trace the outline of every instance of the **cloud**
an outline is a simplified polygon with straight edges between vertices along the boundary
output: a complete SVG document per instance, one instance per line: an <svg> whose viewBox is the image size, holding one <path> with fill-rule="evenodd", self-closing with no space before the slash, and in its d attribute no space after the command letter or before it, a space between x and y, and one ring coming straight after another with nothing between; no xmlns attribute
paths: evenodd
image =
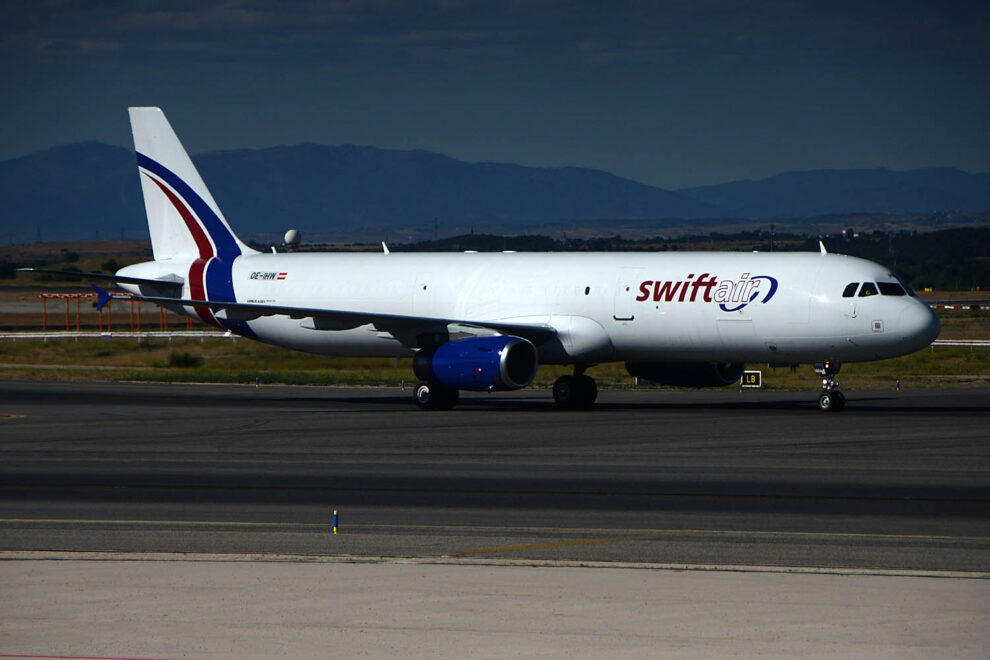
<svg viewBox="0 0 990 660"><path fill-rule="evenodd" d="M95 138L126 144L126 125L118 120L119 108L132 103L165 104L198 148L224 148L301 140L340 141L441 150L462 158L603 167L645 181L685 185L770 173L791 167L952 164L969 169L986 169L986 73L990 64L990 3L835 0L501 0L131 0L8 0L0 3L0 59L5 67L6 128L0 140L4 154L22 154L53 143Z"/></svg>
<svg viewBox="0 0 990 660"><path fill-rule="evenodd" d="M138 0L130 2L74 2L44 0L7 3L0 11L0 30L7 55L50 57L123 53L133 57L168 54L325 62L341 60L367 66L434 66L506 68L525 66L609 68L627 65L659 67L728 63L755 65L785 61L814 65L838 63L987 60L990 9L980 4L955 2L862 3L839 0L828 2L772 0L759 3L721 0L676 0L660 3L634 1L602 3L590 0L529 2L356 0L331 2L301 0L273 3L262 0Z"/></svg>

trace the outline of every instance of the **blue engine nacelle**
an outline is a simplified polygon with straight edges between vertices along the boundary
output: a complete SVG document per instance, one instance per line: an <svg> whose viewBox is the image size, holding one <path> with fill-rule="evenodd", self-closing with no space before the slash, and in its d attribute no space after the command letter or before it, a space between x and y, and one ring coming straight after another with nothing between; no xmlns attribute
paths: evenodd
<svg viewBox="0 0 990 660"><path fill-rule="evenodd" d="M501 336L475 337L450 341L433 348L422 349L413 357L413 368L417 377L425 381L432 381L460 389L481 391L512 390L524 387L532 382L538 366L537 352L532 343L519 337Z"/></svg>

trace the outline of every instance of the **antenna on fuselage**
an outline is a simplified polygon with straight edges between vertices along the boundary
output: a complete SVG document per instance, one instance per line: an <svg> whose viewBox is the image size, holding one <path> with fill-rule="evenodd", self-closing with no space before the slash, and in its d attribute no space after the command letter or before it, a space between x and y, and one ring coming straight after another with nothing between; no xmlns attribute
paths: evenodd
<svg viewBox="0 0 990 660"><path fill-rule="evenodd" d="M824 256L828 254L823 242L823 241L819 240L820 252L821 255Z"/></svg>

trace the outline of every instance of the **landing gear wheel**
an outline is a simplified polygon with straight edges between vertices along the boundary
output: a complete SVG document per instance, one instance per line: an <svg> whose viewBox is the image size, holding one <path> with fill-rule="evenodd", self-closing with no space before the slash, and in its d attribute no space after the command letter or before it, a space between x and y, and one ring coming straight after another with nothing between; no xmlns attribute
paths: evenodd
<svg viewBox="0 0 990 660"><path fill-rule="evenodd" d="M841 367L840 363L827 361L815 365L815 372L822 376L822 392L820 393L818 401L820 410L824 412L839 412L845 407L846 399L842 393L838 388L838 384L834 377L839 373Z"/></svg>
<svg viewBox="0 0 990 660"><path fill-rule="evenodd" d="M586 409L591 408L597 398L598 390L596 383L592 378L583 374L574 377L575 382L579 395L576 407L582 409Z"/></svg>
<svg viewBox="0 0 990 660"><path fill-rule="evenodd" d="M574 379L572 376L561 376L554 382L553 389L553 398L558 407L569 408L573 397Z"/></svg>
<svg viewBox="0 0 990 660"><path fill-rule="evenodd" d="M839 390L825 390L820 393L818 401L820 410L824 412L839 412L845 407L845 397Z"/></svg>
<svg viewBox="0 0 990 660"><path fill-rule="evenodd" d="M554 401L559 407L567 409L586 409L591 407L596 400L598 392L596 382L590 377L582 374L575 376L561 376L555 382L553 388Z"/></svg>
<svg viewBox="0 0 990 660"><path fill-rule="evenodd" d="M457 404L459 397L459 389L435 382L421 382L416 387L414 391L414 399L416 404L420 409L429 410L445 410L453 408Z"/></svg>

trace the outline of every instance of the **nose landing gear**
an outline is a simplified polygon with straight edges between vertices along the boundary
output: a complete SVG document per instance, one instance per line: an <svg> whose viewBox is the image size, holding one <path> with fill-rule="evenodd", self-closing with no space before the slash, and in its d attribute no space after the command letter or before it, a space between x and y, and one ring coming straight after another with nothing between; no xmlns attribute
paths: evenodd
<svg viewBox="0 0 990 660"><path fill-rule="evenodd" d="M845 406L846 401L844 396L838 388L838 384L835 378L841 367L841 363L835 363L828 361L815 365L815 372L822 376L822 391L818 398L819 409L825 412L840 412Z"/></svg>

